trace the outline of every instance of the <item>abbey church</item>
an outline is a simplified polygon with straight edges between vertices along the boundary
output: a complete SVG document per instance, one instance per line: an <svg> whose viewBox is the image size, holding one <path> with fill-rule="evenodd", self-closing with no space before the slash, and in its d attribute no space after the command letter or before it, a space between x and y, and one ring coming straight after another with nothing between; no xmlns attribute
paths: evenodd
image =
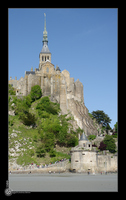
<svg viewBox="0 0 126 200"><path fill-rule="evenodd" d="M48 47L48 42L46 26L46 15L44 21L43 42L43 46L41 51L39 55L39 68L35 68L34 72L32 67L30 71L25 71L25 76L20 78L18 81L16 77L15 76L15 80L10 77L9 84L11 84L16 90L16 95L19 96L25 96L29 94L31 90L31 87L35 85L39 85L41 87L43 96L49 96L51 101L60 103L59 104L63 114L67 114L69 111L73 115L79 127L84 130L86 136L87 135L93 134L97 135L98 133L97 129L95 128L93 124L93 120L89 117L88 112L88 110L85 105L84 102L83 86L81 82L80 82L78 78L75 82L73 77L72 79L69 72L66 69L61 72L60 68L57 66L55 67L51 62L51 53Z"/></svg>

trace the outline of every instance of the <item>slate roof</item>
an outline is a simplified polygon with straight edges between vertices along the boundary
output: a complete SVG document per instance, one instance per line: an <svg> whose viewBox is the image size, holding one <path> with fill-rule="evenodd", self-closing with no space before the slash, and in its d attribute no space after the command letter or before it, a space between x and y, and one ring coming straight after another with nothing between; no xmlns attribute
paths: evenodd
<svg viewBox="0 0 126 200"><path fill-rule="evenodd" d="M51 54L48 47L48 42L43 41L45 42L43 42L43 46L41 52L42 53L47 53Z"/></svg>
<svg viewBox="0 0 126 200"><path fill-rule="evenodd" d="M26 71L25 74L28 75L30 74L35 75L35 71Z"/></svg>
<svg viewBox="0 0 126 200"><path fill-rule="evenodd" d="M85 136L84 132L83 132L80 138L80 140L84 140L88 141L87 137Z"/></svg>

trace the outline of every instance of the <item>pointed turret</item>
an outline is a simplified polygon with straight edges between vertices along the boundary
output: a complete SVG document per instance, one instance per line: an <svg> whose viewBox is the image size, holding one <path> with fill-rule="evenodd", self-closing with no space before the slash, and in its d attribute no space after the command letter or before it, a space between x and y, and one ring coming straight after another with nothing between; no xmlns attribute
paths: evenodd
<svg viewBox="0 0 126 200"><path fill-rule="evenodd" d="M88 141L88 140L85 134L83 133L85 132L83 132L80 138L80 140L84 140Z"/></svg>

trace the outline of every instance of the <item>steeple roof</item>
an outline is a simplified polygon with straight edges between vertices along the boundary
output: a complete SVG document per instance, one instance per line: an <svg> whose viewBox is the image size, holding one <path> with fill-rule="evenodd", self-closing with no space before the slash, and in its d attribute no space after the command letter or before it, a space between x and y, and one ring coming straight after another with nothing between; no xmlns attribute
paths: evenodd
<svg viewBox="0 0 126 200"><path fill-rule="evenodd" d="M87 137L85 136L84 132L83 132L80 138L80 140L84 140L88 141Z"/></svg>
<svg viewBox="0 0 126 200"><path fill-rule="evenodd" d="M48 42L47 34L46 27L46 14L44 12L44 17L45 17L44 21L44 25L43 38L43 42Z"/></svg>
<svg viewBox="0 0 126 200"><path fill-rule="evenodd" d="M50 53L48 46L48 40L46 26L46 15L44 12L44 18L45 16L44 23L44 27L43 36L43 40L42 43L43 41L43 46L41 52L42 53Z"/></svg>

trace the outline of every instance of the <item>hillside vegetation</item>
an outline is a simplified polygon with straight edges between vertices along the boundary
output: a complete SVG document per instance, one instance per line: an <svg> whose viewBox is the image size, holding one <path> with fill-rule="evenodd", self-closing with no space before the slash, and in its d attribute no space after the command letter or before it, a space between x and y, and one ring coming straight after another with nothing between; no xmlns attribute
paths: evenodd
<svg viewBox="0 0 126 200"><path fill-rule="evenodd" d="M70 123L73 118L70 114L68 115L61 115L60 105L57 103L51 102L48 96L43 97L41 91L40 87L36 85L36 86L32 87L31 92L28 96L19 98L16 97L13 87L9 84L9 110L14 111L14 115L9 115L8 119L9 135L9 160L16 160L17 164L22 165L26 165L30 163L43 164L47 164L50 162L54 162L61 159L66 158L70 158L70 155L68 155L70 148L78 145L78 133L84 131L79 128L74 131L72 124Z"/></svg>

